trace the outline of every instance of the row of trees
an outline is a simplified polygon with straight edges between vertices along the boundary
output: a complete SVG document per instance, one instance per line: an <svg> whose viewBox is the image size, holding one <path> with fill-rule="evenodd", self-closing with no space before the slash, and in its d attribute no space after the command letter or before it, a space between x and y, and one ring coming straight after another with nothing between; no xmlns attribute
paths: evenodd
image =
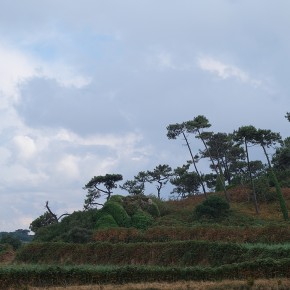
<svg viewBox="0 0 290 290"><path fill-rule="evenodd" d="M171 124L167 126L167 135L168 139L176 139L180 137L184 140L190 155L190 160L179 167L172 169L169 165L165 164L156 166L153 170L143 171L139 172L132 180L128 180L119 187L132 195L144 194L146 183L155 184L157 197L161 198L161 192L165 185L169 182L173 185L172 193L177 193L179 197L185 198L190 195L200 194L200 190L207 199L207 191L223 191L227 200L230 201L230 197L227 188L241 184L251 186L252 192L252 198L257 214L259 213L259 208L256 187L257 180L263 178L264 181L275 186L277 197L279 200L284 219L288 219L288 213L277 176L277 172L282 177L282 172L290 169L290 138L282 139L281 135L270 130L258 129L253 126L242 126L230 134L221 132L215 133L208 130L211 126L208 120L205 116L200 115L191 120L181 123ZM109 199L113 190L118 187L117 183L123 180L122 174L108 174L104 176L96 176L91 179L89 183L85 185L84 189L88 190L84 206L85 210L91 208L99 204L96 200L104 194ZM248 149L253 146L259 146L265 156L266 164L259 160L251 160ZM202 159L209 159L210 173L202 173L198 168L198 162ZM190 137L192 136L200 140L204 148L194 150L190 144ZM276 151L271 159L269 151L270 147ZM290 115L288 112L286 118L290 121Z"/></svg>
<svg viewBox="0 0 290 290"><path fill-rule="evenodd" d="M94 176L84 187L87 193L84 203L84 209L86 210L102 206L101 197L109 200L114 190L118 187L132 195L144 195L146 183L154 184L156 188L156 195L160 200L162 191L168 182L172 185L172 193L182 198L197 194L202 194L207 198L207 191L223 191L227 200L230 201L229 188L240 185L245 185L250 187L252 191L251 199L258 215L259 213L259 200L262 194L265 198L265 192L270 185L275 187L276 191L275 197L279 200L284 219L288 219L288 211L280 188L280 184L290 187L290 136L283 141L280 134L264 129L258 129L253 126L243 126L231 133L219 132L215 133L208 130L211 125L205 116L199 115L192 120L167 126L167 137L174 140L180 137L184 140L188 150L190 158L185 164L173 169L167 164L157 165L153 170L141 171L131 180L126 181L121 185L117 184L123 180L122 174L108 174L101 176ZM30 229L35 232L39 228L48 225L57 223L64 215L58 216L53 213L46 201L46 212L38 218L32 222ZM253 160L250 155L249 148L253 146L259 146L265 157L266 165L260 160ZM198 170L200 159L209 159L209 172L205 173ZM201 141L202 148L192 148L190 141L191 136ZM290 112L285 116L290 122ZM274 154L270 155L269 151L271 147Z"/></svg>

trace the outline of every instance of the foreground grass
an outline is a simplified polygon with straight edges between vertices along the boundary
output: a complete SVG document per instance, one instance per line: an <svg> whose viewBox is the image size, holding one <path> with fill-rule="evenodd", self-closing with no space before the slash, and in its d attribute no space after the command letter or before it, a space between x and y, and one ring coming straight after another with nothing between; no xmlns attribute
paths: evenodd
<svg viewBox="0 0 290 290"><path fill-rule="evenodd" d="M122 285L100 285L78 286L56 287L45 287L47 288L32 287L24 288L30 290L60 290L64 289L69 290L184 290L224 290L229 289L238 290L247 289L256 290L260 289L267 290L283 290L290 289L290 280L286 279L270 279L268 280L264 279L254 280L248 279L250 280L227 280L216 282L198 282L190 281L186 282L166 283L141 283L133 284L133 283Z"/></svg>

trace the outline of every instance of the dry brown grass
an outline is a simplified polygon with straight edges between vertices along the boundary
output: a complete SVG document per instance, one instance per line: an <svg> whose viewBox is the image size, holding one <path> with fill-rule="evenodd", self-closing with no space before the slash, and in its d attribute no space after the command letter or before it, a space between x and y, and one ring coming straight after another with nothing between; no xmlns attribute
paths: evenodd
<svg viewBox="0 0 290 290"><path fill-rule="evenodd" d="M290 289L290 279L273 279L267 280L265 279L261 280L250 280L246 281L236 280L228 280L217 282L193 282L195 281L187 282L165 283L147 283L137 284L115 285L100 285L78 286L56 287L45 287L47 288L31 287L27 289L31 290L45 290L43 289L52 290L115 290L190 290L208 290L245 289L257 290L258 289L268 290L281 289Z"/></svg>

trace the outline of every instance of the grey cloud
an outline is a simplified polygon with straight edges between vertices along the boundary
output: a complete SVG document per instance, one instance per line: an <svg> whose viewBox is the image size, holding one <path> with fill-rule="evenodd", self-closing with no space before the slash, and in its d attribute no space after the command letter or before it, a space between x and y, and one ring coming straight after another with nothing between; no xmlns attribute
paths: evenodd
<svg viewBox="0 0 290 290"><path fill-rule="evenodd" d="M65 87L60 85L54 80L37 78L29 81L21 88L21 101L16 105L16 109L27 125L38 128L45 127L67 128L79 134L114 133L123 133L126 129L130 128L129 124L119 111L120 105L118 99L108 93L98 92L98 88L93 88L92 85L80 89Z"/></svg>

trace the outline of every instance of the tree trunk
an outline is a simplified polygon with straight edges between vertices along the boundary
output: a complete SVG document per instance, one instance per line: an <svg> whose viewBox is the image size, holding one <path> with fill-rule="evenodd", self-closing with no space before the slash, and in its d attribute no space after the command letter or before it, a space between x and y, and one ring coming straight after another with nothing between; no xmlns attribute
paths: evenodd
<svg viewBox="0 0 290 290"><path fill-rule="evenodd" d="M207 193L204 186L202 178L199 172L198 171L195 160L194 161L194 157L193 155L189 144L186 136L184 132L182 133L187 145L189 151L191 156L194 167L197 174L199 178L200 182L200 184L202 187L203 192L206 198L207 198Z"/></svg>
<svg viewBox="0 0 290 290"><path fill-rule="evenodd" d="M246 151L246 155L248 167L249 174L250 180L252 187L253 192L254 204L256 212L256 214L259 214L259 209L258 205L257 198L255 190L255 187L252 176L252 172L251 172L249 159L248 148L246 139L245 137L244 142Z"/></svg>
<svg viewBox="0 0 290 290"><path fill-rule="evenodd" d="M270 173L270 176L275 186L276 192L279 200L280 206L283 216L284 220L288 220L289 218L285 200L283 196L279 182L274 172L268 155L265 146L264 146L261 144L262 147L267 160Z"/></svg>

